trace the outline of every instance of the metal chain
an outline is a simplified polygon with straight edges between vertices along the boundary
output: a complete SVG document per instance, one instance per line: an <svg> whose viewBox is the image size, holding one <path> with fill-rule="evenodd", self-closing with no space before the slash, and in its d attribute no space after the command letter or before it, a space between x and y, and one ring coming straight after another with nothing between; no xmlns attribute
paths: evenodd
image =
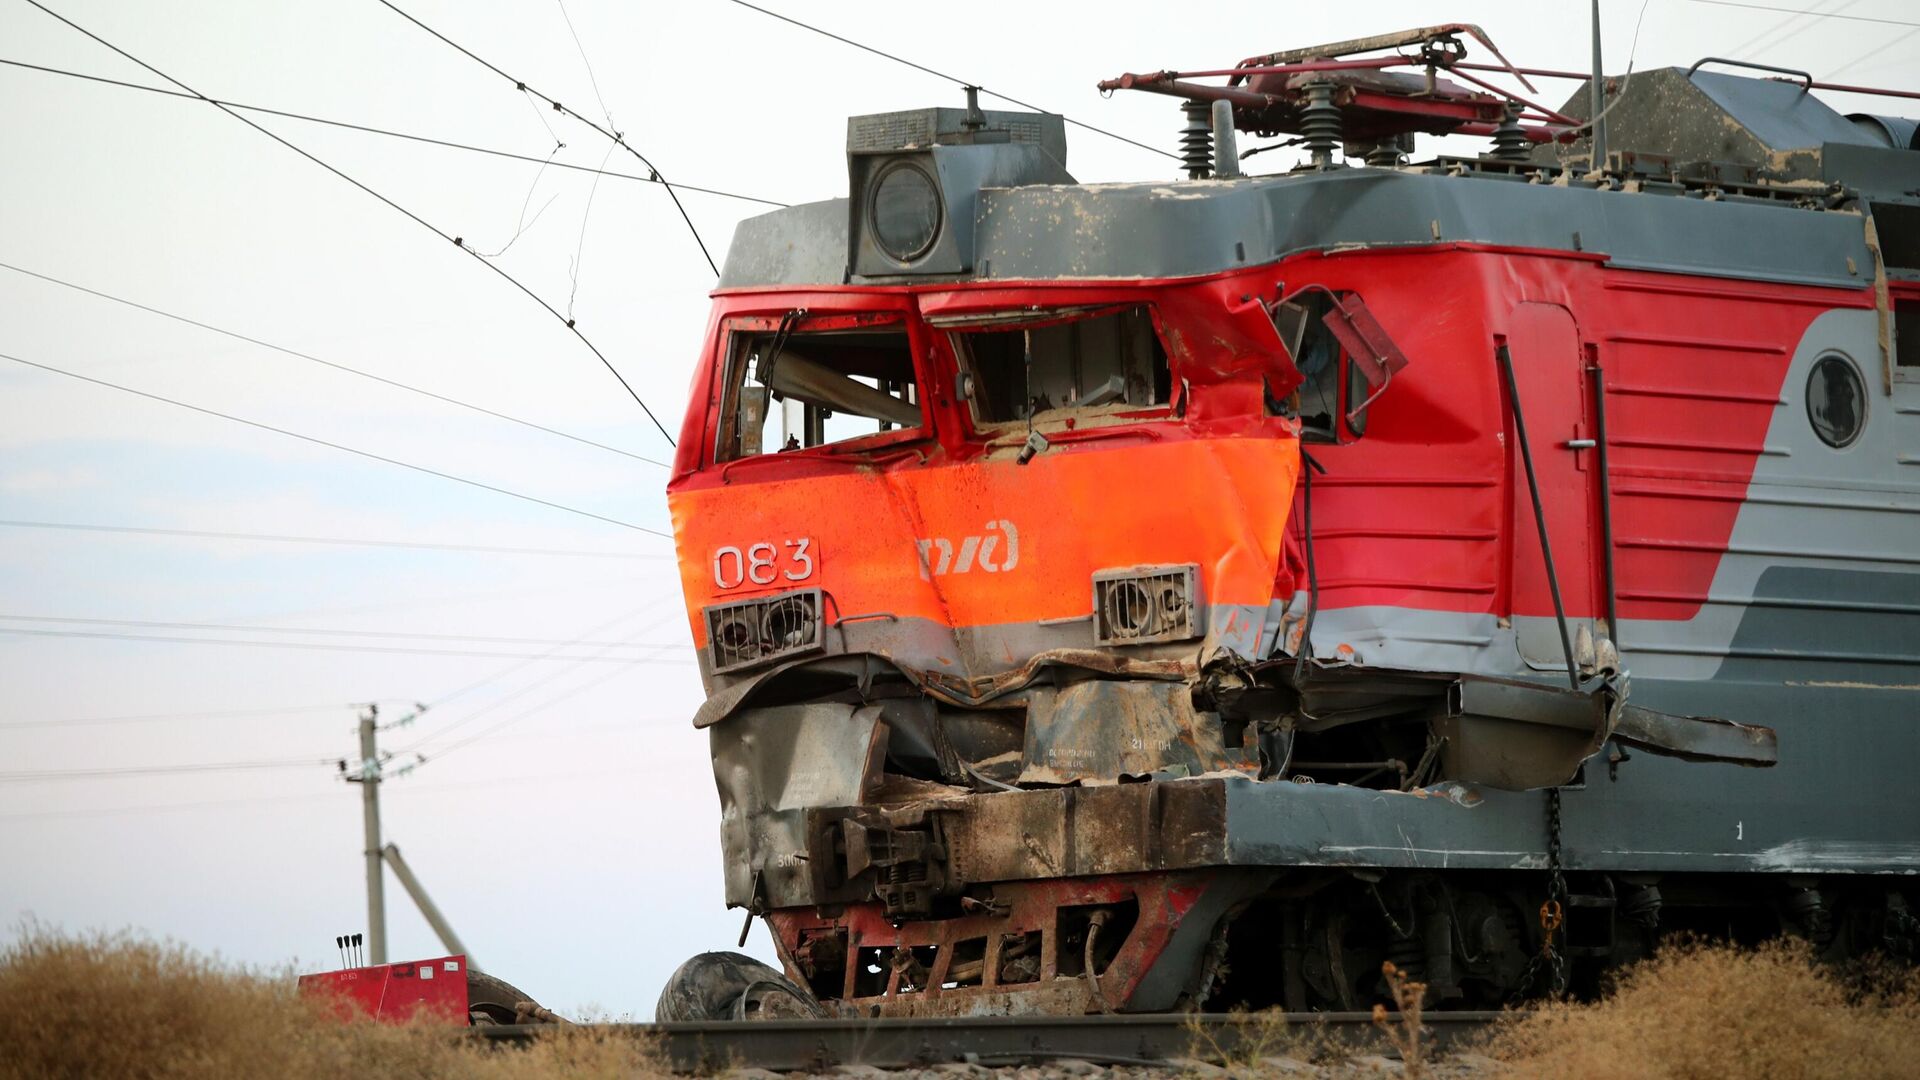
<svg viewBox="0 0 1920 1080"><path fill-rule="evenodd" d="M1540 952L1530 959L1520 981L1518 991L1523 994L1534 985L1544 967L1547 973L1549 995L1555 998L1565 996L1568 983L1567 959L1563 952L1554 947L1555 936L1563 926L1567 888L1561 861L1561 797L1558 787L1547 790L1547 829L1548 893L1539 910L1541 945Z"/></svg>
<svg viewBox="0 0 1920 1080"><path fill-rule="evenodd" d="M1563 952L1553 948L1554 936L1564 923L1565 907L1568 891L1562 868L1561 807L1561 793L1558 787L1549 789L1547 794L1549 895L1541 910L1543 937L1543 954L1550 968L1550 993L1557 998L1565 995L1568 981L1567 959Z"/></svg>

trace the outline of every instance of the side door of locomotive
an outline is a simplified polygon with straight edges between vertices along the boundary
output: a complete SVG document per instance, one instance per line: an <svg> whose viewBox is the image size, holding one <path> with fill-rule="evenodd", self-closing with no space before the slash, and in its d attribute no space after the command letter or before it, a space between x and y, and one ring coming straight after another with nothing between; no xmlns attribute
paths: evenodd
<svg viewBox="0 0 1920 1080"><path fill-rule="evenodd" d="M1510 488L1508 594L1519 650L1528 667L1561 670L1567 663L1554 608L1547 561L1541 545L1539 517L1544 517L1554 573L1578 662L1591 662L1590 644L1607 635L1597 451L1586 351L1574 315L1561 304L1525 300L1513 307L1501 342L1511 360L1515 392L1506 412ZM1538 517L1517 433L1524 426L1540 500Z"/></svg>

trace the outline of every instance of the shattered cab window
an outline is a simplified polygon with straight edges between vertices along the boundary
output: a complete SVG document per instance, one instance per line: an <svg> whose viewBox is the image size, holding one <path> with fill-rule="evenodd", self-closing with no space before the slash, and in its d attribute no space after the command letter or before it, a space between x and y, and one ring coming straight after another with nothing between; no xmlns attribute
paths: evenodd
<svg viewBox="0 0 1920 1080"><path fill-rule="evenodd" d="M1334 297L1324 293L1312 293L1275 307L1274 320L1303 380L1289 403L1301 421L1303 438L1317 442L1337 442L1363 435L1367 424L1364 403L1369 397L1369 386L1360 367L1351 363L1326 318Z"/></svg>
<svg viewBox="0 0 1920 1080"><path fill-rule="evenodd" d="M963 391L970 401L975 423L986 424L1020 421L1052 411L1106 406L1136 408L1167 404L1171 391L1167 356L1145 306L1136 306L1087 314L1024 314L1028 322L1016 328L956 328L953 338L963 371Z"/></svg>
<svg viewBox="0 0 1920 1080"><path fill-rule="evenodd" d="M924 425L909 336L904 326L842 330L738 332L732 335L726 398L715 459L723 461L852 441L892 431L915 431Z"/></svg>

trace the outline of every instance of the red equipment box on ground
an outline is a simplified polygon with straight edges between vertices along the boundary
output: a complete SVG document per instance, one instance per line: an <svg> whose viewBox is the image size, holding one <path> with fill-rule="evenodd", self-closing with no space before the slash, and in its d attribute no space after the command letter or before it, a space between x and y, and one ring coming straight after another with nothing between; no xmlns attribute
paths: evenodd
<svg viewBox="0 0 1920 1080"><path fill-rule="evenodd" d="M467 958L462 954L440 958L352 968L301 976L297 983L302 994L329 996L341 1004L343 1013L352 1010L383 1021L402 1022L418 1016L435 1021L464 1024L468 1022Z"/></svg>

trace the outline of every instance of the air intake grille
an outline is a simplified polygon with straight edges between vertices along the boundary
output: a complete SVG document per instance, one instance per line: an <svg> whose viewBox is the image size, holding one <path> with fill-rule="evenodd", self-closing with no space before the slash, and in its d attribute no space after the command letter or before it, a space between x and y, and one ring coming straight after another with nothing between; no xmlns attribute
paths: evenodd
<svg viewBox="0 0 1920 1080"><path fill-rule="evenodd" d="M819 648L822 644L821 593L817 588L711 606L704 609L713 673L723 673Z"/></svg>
<svg viewBox="0 0 1920 1080"><path fill-rule="evenodd" d="M1101 571L1093 575L1095 641L1101 645L1127 645L1190 639L1201 633L1197 599L1198 564L1180 566L1146 567Z"/></svg>

